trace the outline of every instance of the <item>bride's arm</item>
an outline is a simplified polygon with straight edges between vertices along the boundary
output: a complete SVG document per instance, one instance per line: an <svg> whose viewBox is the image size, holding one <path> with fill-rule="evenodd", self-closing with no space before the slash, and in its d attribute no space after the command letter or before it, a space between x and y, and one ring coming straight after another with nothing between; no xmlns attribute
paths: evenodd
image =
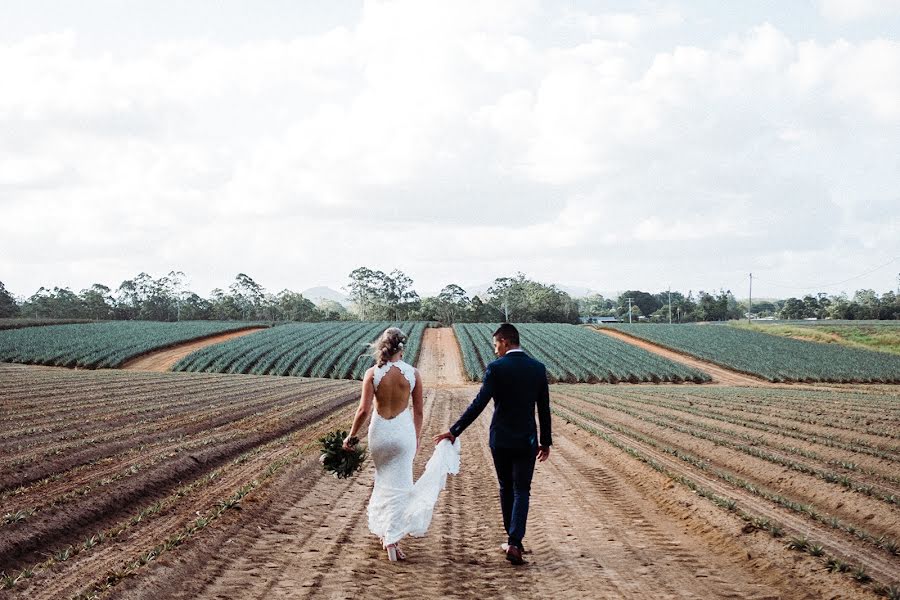
<svg viewBox="0 0 900 600"><path fill-rule="evenodd" d="M355 415L349 435L344 441L344 448L348 450L351 448L347 441L353 437L357 437L360 430L372 411L374 396L374 373L372 369L366 371L363 379L360 403Z"/></svg>
<svg viewBox="0 0 900 600"><path fill-rule="evenodd" d="M417 450L418 450L422 427L424 410L423 389L419 373L416 369L416 377L415 375L416 384L413 390L412 395L413 418L415 429L417 445Z"/></svg>

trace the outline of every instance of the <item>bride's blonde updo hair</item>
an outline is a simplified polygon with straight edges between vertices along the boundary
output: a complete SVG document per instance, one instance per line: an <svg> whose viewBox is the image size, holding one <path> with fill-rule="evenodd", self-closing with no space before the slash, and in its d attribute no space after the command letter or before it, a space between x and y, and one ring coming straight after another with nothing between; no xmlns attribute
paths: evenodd
<svg viewBox="0 0 900 600"><path fill-rule="evenodd" d="M407 337L398 327L389 327L382 334L374 343L370 344L371 353L375 360L378 367L380 367L387 363L391 356L404 349L407 341Z"/></svg>

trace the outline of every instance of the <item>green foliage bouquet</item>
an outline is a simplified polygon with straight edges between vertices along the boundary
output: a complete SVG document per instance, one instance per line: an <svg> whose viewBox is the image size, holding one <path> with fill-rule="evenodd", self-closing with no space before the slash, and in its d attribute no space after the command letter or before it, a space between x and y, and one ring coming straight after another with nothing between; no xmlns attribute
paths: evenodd
<svg viewBox="0 0 900 600"><path fill-rule="evenodd" d="M349 477L356 473L361 467L367 455L366 451L358 446L358 438L350 439L353 447L350 451L343 449L343 440L349 435L347 431L337 430L327 434L319 439L322 452L319 458L325 471L331 472L334 477L341 479Z"/></svg>

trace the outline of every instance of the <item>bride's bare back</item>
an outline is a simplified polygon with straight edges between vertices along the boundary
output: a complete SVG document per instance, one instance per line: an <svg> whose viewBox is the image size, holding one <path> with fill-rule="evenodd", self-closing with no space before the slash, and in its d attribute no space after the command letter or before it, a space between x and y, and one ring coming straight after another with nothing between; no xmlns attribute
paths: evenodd
<svg viewBox="0 0 900 600"><path fill-rule="evenodd" d="M412 391L409 382L400 369L392 367L383 376L374 395L375 410L383 419L392 419L408 408L410 396ZM419 383L417 377L417 388Z"/></svg>

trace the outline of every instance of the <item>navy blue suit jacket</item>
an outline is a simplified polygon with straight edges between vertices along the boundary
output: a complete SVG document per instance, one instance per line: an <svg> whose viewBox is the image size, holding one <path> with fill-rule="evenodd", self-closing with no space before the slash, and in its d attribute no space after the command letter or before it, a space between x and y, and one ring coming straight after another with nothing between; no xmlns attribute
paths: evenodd
<svg viewBox="0 0 900 600"><path fill-rule="evenodd" d="M549 390L545 365L522 352L509 352L502 357L492 362L487 366L480 391L470 405L449 431L455 436L459 436L483 411L490 399L494 399L495 409L490 428L490 448L525 449L551 445L551 417L549 403ZM535 408L540 422L540 439L535 422Z"/></svg>

